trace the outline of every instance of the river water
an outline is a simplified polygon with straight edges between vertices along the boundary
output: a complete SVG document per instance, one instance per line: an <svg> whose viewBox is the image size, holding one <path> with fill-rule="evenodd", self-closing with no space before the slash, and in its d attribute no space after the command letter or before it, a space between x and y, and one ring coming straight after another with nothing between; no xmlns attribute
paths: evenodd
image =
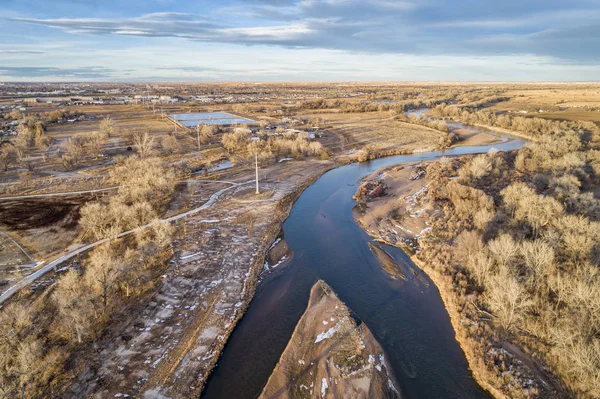
<svg viewBox="0 0 600 399"><path fill-rule="evenodd" d="M326 173L302 193L283 226L285 238L294 255L288 263L261 283L246 313L231 335L217 366L208 381L202 398L254 398L259 395L287 344L297 323L307 306L311 287L318 278L326 281L357 316L366 323L384 349L403 398L486 398L490 396L473 380L464 355L456 341L453 329L436 287L402 250L387 246L383 247L405 270L408 280L392 280L382 269L367 244L372 240L353 219L352 212L355 203L353 198L358 180L376 170L389 165L436 159L446 155L451 156L486 152L493 148L504 151L520 148L525 142L517 139L486 146L456 147L445 151L395 156L340 167Z"/></svg>

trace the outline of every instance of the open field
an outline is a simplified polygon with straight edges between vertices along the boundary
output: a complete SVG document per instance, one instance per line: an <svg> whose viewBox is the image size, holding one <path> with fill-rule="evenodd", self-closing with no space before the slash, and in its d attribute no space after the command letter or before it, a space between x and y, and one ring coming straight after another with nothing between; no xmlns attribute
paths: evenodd
<svg viewBox="0 0 600 399"><path fill-rule="evenodd" d="M32 266L32 260L24 249L18 245L18 243L7 234L0 232L0 267L3 275L7 271L13 271L15 267L24 266ZM5 279L3 283L7 282Z"/></svg>
<svg viewBox="0 0 600 399"><path fill-rule="evenodd" d="M384 151L408 149L416 151L421 151L435 148L441 136L441 132L421 126L401 122L394 119L394 115L386 112L362 113L332 113L307 113L306 116L312 118L324 118L331 127L330 131L339 137L339 143L332 143L332 148L343 152L360 149L366 146L372 146Z"/></svg>

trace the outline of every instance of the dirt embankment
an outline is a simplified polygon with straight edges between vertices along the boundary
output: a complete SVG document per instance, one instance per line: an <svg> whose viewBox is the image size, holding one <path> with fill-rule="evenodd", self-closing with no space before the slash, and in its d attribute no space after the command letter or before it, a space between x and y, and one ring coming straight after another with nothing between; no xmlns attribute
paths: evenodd
<svg viewBox="0 0 600 399"><path fill-rule="evenodd" d="M381 181L386 188L385 195L372 198L368 198L364 201L358 201L358 205L354 210L354 217L364 230L377 239L401 247L412 254L417 248L417 240L428 228L428 217L435 217L435 210L420 205L419 199L425 188L425 181L424 177L425 165L421 163L412 163L407 165L392 166L376 171L364 179L367 183L371 181Z"/></svg>
<svg viewBox="0 0 600 399"><path fill-rule="evenodd" d="M389 366L386 365L384 352L365 324L357 320L346 306L325 282L319 280L312 288L308 306L261 395L260 399L313 398L399 398L400 396L390 376Z"/></svg>

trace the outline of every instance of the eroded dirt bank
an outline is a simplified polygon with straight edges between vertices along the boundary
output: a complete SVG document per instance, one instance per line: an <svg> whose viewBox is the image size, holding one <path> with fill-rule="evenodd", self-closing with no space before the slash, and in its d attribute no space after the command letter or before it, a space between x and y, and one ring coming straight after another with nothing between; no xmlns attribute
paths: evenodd
<svg viewBox="0 0 600 399"><path fill-rule="evenodd" d="M428 217L435 216L436 210L421 206L420 197L426 188L424 179L427 162L421 162L387 167L373 173L365 178L355 196L357 205L353 211L355 219L365 231L374 237L391 245L399 246L409 253L413 253L417 247L417 240L428 228ZM376 195L372 192L361 192L361 188L370 184L383 187L382 191Z"/></svg>
<svg viewBox="0 0 600 399"><path fill-rule="evenodd" d="M389 368L386 364L383 350L366 325L355 318L351 312L326 283L319 279L311 290L309 304L261 395L261 399L288 398L399 398L400 396L392 380Z"/></svg>

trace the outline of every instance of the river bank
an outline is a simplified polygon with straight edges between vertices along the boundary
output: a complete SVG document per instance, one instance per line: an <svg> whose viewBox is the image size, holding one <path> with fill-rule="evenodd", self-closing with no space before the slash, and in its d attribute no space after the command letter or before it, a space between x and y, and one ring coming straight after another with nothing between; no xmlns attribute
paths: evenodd
<svg viewBox="0 0 600 399"><path fill-rule="evenodd" d="M331 161L292 162L261 169L261 190L267 195L255 201L249 200L245 188L231 190L221 197L218 205L178 222L179 238L173 242L173 257L159 287L138 309L132 309L133 317L121 323L115 323L96 345L103 348L102 352L95 352L77 362L74 382L64 397L79 397L90 395L109 397L124 395L144 397L183 397L198 396L217 361L230 333L241 318L254 295L267 251L281 231L281 227L294 203L304 189L334 165ZM180 197L183 206L204 200L205 192L201 187L207 183L190 181ZM247 180L252 170L229 171L226 180Z"/></svg>
<svg viewBox="0 0 600 399"><path fill-rule="evenodd" d="M404 253L396 248L386 246L385 250L396 262L400 262L406 270L403 274L409 278L391 279L382 269L369 244L370 239L354 221L352 214L357 181L386 166L432 160L440 157L485 152L492 147L462 146L443 151L398 156L338 167L325 173L302 193L284 224L284 237L294 256L285 265L268 274L258 287L247 311L232 333L202 395L206 398L220 398L226 395L244 398L259 395L289 342L295 328L307 305L311 288L318 279L326 281L349 307L369 326L389 357L390 363L399 378L399 390L408 398L430 396L457 397L487 397L480 387L474 383L463 353L456 342L449 316L437 291L424 273L420 271ZM504 150L518 148L523 142L512 141L495 144L496 149Z"/></svg>
<svg viewBox="0 0 600 399"><path fill-rule="evenodd" d="M420 258L419 238L423 234L413 226L429 226L440 210L432 209L428 201L427 182L424 175L420 178L412 181L404 188L391 183L400 176L406 177L408 168L388 167L371 174L367 179L381 179L388 185L388 194L393 200L384 197L373 199L363 208L354 212L355 219L365 232L378 241L401 248L410 253L412 262L425 272L435 285L450 317L456 340L464 353L475 380L496 398L506 398L506 378L511 379L514 388L523 387L525 395L536 392L542 395L553 392L553 382L547 371L521 349L496 335L489 319L482 318L479 309L460 293L452 274L423 262ZM497 352L509 359L510 373L505 372L504 363L497 364L493 361ZM416 244L412 251L405 245L413 239Z"/></svg>

